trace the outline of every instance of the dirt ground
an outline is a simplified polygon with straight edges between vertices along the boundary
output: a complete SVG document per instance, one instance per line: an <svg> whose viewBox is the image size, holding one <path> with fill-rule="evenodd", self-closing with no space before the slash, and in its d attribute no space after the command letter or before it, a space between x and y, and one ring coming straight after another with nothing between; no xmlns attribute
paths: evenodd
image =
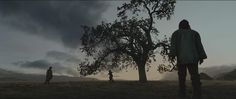
<svg viewBox="0 0 236 99"><path fill-rule="evenodd" d="M113 83L110 83L106 81L83 81L81 82L54 82L49 85L45 85L40 82L0 82L0 99L178 99L177 96L178 85L177 81L150 81L147 83L141 83L134 81L117 81ZM236 99L236 81L202 81L203 99ZM188 96L190 97L192 93L191 88L191 83L187 81L188 91Z"/></svg>

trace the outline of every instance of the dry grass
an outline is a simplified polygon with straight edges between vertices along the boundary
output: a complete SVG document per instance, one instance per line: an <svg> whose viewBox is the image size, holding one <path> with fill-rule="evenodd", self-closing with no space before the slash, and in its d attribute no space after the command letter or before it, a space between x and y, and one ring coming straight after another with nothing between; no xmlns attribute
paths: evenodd
<svg viewBox="0 0 236 99"><path fill-rule="evenodd" d="M87 81L85 82L55 82L49 85L45 85L41 83L37 82L14 82L8 83L4 82L0 83L0 99L177 99L178 82L174 81L151 81L145 84L133 81L119 81L114 83L110 83L105 81ZM236 81L203 81L203 99L236 99ZM188 95L191 95L191 89L190 82L188 82Z"/></svg>

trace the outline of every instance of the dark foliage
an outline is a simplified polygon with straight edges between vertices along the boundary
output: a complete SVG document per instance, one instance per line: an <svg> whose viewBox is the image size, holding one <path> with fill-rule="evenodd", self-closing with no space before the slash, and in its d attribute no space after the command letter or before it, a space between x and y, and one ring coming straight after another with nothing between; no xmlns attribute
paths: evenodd
<svg viewBox="0 0 236 99"><path fill-rule="evenodd" d="M170 19L170 17L173 13L175 5L175 0L132 0L128 3L124 3L121 7L118 7L118 19L111 23L107 23L103 22L95 27L82 26L84 31L84 33L81 39L83 47L81 50L86 53L88 57L85 61L80 64L80 74L85 75L95 74L103 70L111 69L120 70L124 69L128 67L132 67L139 70L139 80L143 82L147 81L145 70L146 65L149 66L152 61L156 61L155 57L156 57L154 50L158 48L162 49L160 53L162 56L166 56L168 53L168 49L169 41L167 37L162 40L157 39L159 33L157 29L153 26L157 20L164 18ZM144 14L148 17L141 17L140 14Z"/></svg>

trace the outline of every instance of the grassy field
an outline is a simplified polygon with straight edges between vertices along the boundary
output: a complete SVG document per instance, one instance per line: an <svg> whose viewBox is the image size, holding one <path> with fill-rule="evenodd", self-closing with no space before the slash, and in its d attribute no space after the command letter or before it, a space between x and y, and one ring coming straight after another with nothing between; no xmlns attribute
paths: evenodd
<svg viewBox="0 0 236 99"><path fill-rule="evenodd" d="M145 84L133 81L119 81L112 83L105 81L83 81L81 82L55 82L49 85L45 85L41 83L37 82L0 82L0 99L177 99L178 82L174 81L150 81ZM203 81L203 99L236 99L236 81ZM190 82L187 82L188 86L188 95L190 96L192 92L190 86Z"/></svg>

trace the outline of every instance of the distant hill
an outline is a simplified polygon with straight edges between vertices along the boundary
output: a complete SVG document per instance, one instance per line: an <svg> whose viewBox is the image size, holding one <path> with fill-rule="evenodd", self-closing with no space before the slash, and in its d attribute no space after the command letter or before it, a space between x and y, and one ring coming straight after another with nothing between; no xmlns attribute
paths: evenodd
<svg viewBox="0 0 236 99"><path fill-rule="evenodd" d="M17 73L12 71L5 70L0 68L0 82L7 81L31 81L40 82L44 82L45 78L45 75L28 74ZM52 82L67 81L89 81L98 80L94 78L82 77L76 77L60 76L54 76L52 80Z"/></svg>
<svg viewBox="0 0 236 99"><path fill-rule="evenodd" d="M214 79L205 73L200 73L200 79L205 80L212 80Z"/></svg>
<svg viewBox="0 0 236 99"><path fill-rule="evenodd" d="M205 74L200 74L200 75L205 78L201 78L204 79L206 80L207 78L208 80L213 79L221 79L221 77L222 77L226 74L230 72L233 72L231 71L236 69L236 65L220 65L222 66L217 66L205 67L201 67L200 65L199 69L199 73L200 72ZM172 72L167 72L162 74L162 76L161 80L178 80L178 76L176 71ZM188 73L187 78L189 81L190 79L189 74ZM236 77L236 72L235 75Z"/></svg>
<svg viewBox="0 0 236 99"><path fill-rule="evenodd" d="M230 72L235 69L236 69L236 65L220 65L222 66L217 66L205 67L201 67L200 65L199 71L202 72L206 73L213 78L217 78L221 76L226 73Z"/></svg>
<svg viewBox="0 0 236 99"><path fill-rule="evenodd" d="M5 70L0 68L0 77L8 75L7 76L18 74L17 73L10 71Z"/></svg>
<svg viewBox="0 0 236 99"><path fill-rule="evenodd" d="M160 80L178 80L178 76L177 72L166 72L168 73L164 73L162 79ZM213 78L206 73L200 73L200 78L203 80L212 80L215 78ZM186 79L189 80L190 80L190 76L188 72Z"/></svg>
<svg viewBox="0 0 236 99"><path fill-rule="evenodd" d="M236 69L235 69L230 72L222 74L218 77L216 78L219 80L236 80Z"/></svg>

